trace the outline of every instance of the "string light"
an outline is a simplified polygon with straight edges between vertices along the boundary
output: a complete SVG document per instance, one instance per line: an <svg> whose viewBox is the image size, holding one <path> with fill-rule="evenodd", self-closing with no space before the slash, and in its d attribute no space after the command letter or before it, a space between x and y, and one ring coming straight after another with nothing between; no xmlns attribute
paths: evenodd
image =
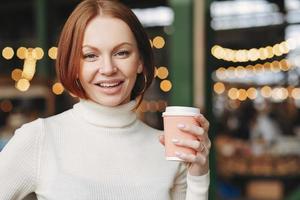
<svg viewBox="0 0 300 200"><path fill-rule="evenodd" d="M214 91L218 94L222 94L225 90L225 85L222 83L220 82L218 82L214 84Z"/></svg>
<svg viewBox="0 0 300 200"><path fill-rule="evenodd" d="M164 47L165 43L165 42L164 38L160 36L156 36L153 40L153 46L158 49L160 49Z"/></svg>
<svg viewBox="0 0 300 200"><path fill-rule="evenodd" d="M2 51L2 55L5 59L9 60L13 58L12 57L14 56L14 50L10 47L5 47Z"/></svg>
<svg viewBox="0 0 300 200"><path fill-rule="evenodd" d="M291 69L291 65L289 63L287 59L284 59L280 61L280 70L283 71L287 71Z"/></svg>
<svg viewBox="0 0 300 200"><path fill-rule="evenodd" d="M48 55L52 60L53 58L53 60L57 58L57 47L51 47L48 51Z"/></svg>
<svg viewBox="0 0 300 200"><path fill-rule="evenodd" d="M27 48L23 47L21 47L17 49L17 57L20 59L25 59L27 56L28 52Z"/></svg>
<svg viewBox="0 0 300 200"><path fill-rule="evenodd" d="M252 87L245 89L244 88L240 89L233 87L227 90L227 95L230 100L235 100L244 101L247 99L253 100L257 98L259 94L260 95L265 98L271 98L275 101L281 101L285 100L289 97L296 99L294 100L299 100L300 98L300 88L295 88L291 86L290 86L286 88L282 87L278 87L270 88L272 87L266 85L260 88L256 88ZM224 85L224 91L220 92L218 88L220 84L223 88L222 82L218 82L214 84L214 92L219 95L225 94L224 93L226 88Z"/></svg>
<svg viewBox="0 0 300 200"><path fill-rule="evenodd" d="M36 49L35 47L32 51L32 55L33 59L38 60L42 59L44 55L44 52L42 48L38 47Z"/></svg>
<svg viewBox="0 0 300 200"><path fill-rule="evenodd" d="M165 92L169 92L171 90L172 86L172 85L171 81L167 80L163 80L160 84L160 86L161 90Z"/></svg>
<svg viewBox="0 0 300 200"><path fill-rule="evenodd" d="M272 88L268 86L263 86L265 87L262 87L260 91L262 96L265 98L267 98L271 97L272 93Z"/></svg>
<svg viewBox="0 0 300 200"><path fill-rule="evenodd" d="M239 96L238 92L239 92L237 88L233 88L229 89L228 93L228 97L233 100L236 100Z"/></svg>
<svg viewBox="0 0 300 200"><path fill-rule="evenodd" d="M225 74L226 70L224 67L220 67L222 68L218 68L216 71L216 75L219 80L222 80L226 78L226 72Z"/></svg>
<svg viewBox="0 0 300 200"><path fill-rule="evenodd" d="M291 96L295 99L299 100L300 98L300 88L296 88L292 89L292 91Z"/></svg>
<svg viewBox="0 0 300 200"><path fill-rule="evenodd" d="M14 69L11 74L11 78L15 81L17 81L21 79L22 75L22 70L20 69Z"/></svg>
<svg viewBox="0 0 300 200"><path fill-rule="evenodd" d="M285 54L287 54L292 50L296 48L295 41L295 39L290 38L290 39L277 43L272 46L261 47L257 49L258 48L244 49L240 49L236 50L228 48L225 48L219 45L214 45L211 49L211 53L215 58L233 62L247 62L251 61L264 60L272 58L275 56L281 56Z"/></svg>
<svg viewBox="0 0 300 200"><path fill-rule="evenodd" d="M281 71L285 72L292 69L292 66L290 61L286 59L283 59L279 61L276 60L272 62L268 62L261 64L260 63L253 65L247 65L246 67L242 66L233 67L233 66L228 67L227 69L223 67L218 68L215 72L216 76L219 80L224 80L228 78L232 79L233 78L243 78L247 76L251 76L254 74L260 74L269 71L276 73L280 72Z"/></svg>
<svg viewBox="0 0 300 200"><path fill-rule="evenodd" d="M35 50L34 52L32 48L29 48L28 51L27 56L24 61L23 69L22 73L22 77L27 79L28 80L32 80L33 77L35 73L36 63L36 59L34 58L38 58L37 52Z"/></svg>
<svg viewBox="0 0 300 200"><path fill-rule="evenodd" d="M165 67L159 67L157 70L157 77L159 77L161 79L166 79L168 77L169 73L168 69Z"/></svg>
<svg viewBox="0 0 300 200"><path fill-rule="evenodd" d="M52 89L53 93L57 95L61 95L64 91L64 88L62 84L60 83L55 83L52 87Z"/></svg>
<svg viewBox="0 0 300 200"><path fill-rule="evenodd" d="M244 89L239 89L238 92L238 100L243 101L245 101L247 98L247 91Z"/></svg>
<svg viewBox="0 0 300 200"><path fill-rule="evenodd" d="M257 97L257 90L255 88L251 87L252 88L247 89L247 97L252 100L256 99Z"/></svg>
<svg viewBox="0 0 300 200"><path fill-rule="evenodd" d="M23 79L18 80L16 83L16 88L21 91L24 92L28 90L30 86L30 82L28 80L23 78Z"/></svg>
<svg viewBox="0 0 300 200"><path fill-rule="evenodd" d="M12 111L13 107L12 102L9 100L3 100L2 102L1 100L0 107L2 111L7 113Z"/></svg>

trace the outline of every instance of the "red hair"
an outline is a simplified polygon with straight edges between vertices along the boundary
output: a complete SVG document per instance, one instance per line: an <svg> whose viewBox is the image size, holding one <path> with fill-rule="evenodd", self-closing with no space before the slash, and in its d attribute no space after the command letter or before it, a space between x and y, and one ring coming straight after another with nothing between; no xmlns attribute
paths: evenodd
<svg viewBox="0 0 300 200"><path fill-rule="evenodd" d="M57 75L60 81L68 91L79 98L88 99L87 95L80 83L78 76L80 69L80 60L82 56L82 46L85 29L90 20L98 15L105 16L110 16L114 18L117 18L125 22L131 30L136 40L140 56L143 62L143 72L137 76L137 79L131 94L131 100L140 97L138 104L141 102L145 92L151 84L154 78L154 69L153 52L147 35L142 25L133 12L126 6L116 1L108 0L85 0L76 7L67 20L61 33L58 45L58 52L56 62Z"/></svg>

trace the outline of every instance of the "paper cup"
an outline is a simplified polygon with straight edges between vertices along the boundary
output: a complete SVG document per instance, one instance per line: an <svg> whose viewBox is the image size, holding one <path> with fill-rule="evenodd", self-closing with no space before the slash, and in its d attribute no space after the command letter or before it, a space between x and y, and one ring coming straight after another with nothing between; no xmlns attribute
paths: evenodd
<svg viewBox="0 0 300 200"><path fill-rule="evenodd" d="M186 133L182 131L178 128L178 124L193 124L197 125L198 124L194 117L200 114L200 110L199 108L179 106L168 106L163 114L162 113L164 125L165 143L165 154L166 160L181 161L183 160L179 158L175 155L176 151L188 154L196 154L195 150L189 148L177 146L172 142L172 139L188 139L197 140L196 136L193 135L189 133Z"/></svg>

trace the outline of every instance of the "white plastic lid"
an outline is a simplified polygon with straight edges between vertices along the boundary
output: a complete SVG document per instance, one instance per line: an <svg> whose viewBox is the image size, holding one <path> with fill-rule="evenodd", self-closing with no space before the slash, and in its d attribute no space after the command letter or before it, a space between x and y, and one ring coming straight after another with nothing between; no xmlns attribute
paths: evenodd
<svg viewBox="0 0 300 200"><path fill-rule="evenodd" d="M200 114L200 109L198 108L193 107L177 106L170 106L166 107L165 113L164 111L162 115L163 117L166 116L195 116Z"/></svg>

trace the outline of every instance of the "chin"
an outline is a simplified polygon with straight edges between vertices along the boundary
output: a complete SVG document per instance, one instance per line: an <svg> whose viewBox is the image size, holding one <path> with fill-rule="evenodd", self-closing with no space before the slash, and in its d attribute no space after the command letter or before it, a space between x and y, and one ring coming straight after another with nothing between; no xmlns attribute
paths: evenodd
<svg viewBox="0 0 300 200"><path fill-rule="evenodd" d="M112 107L118 106L129 102L131 100L127 100L119 99L116 97L112 97L114 98L109 98L104 100L103 98L100 100L95 100L93 101L103 106Z"/></svg>

